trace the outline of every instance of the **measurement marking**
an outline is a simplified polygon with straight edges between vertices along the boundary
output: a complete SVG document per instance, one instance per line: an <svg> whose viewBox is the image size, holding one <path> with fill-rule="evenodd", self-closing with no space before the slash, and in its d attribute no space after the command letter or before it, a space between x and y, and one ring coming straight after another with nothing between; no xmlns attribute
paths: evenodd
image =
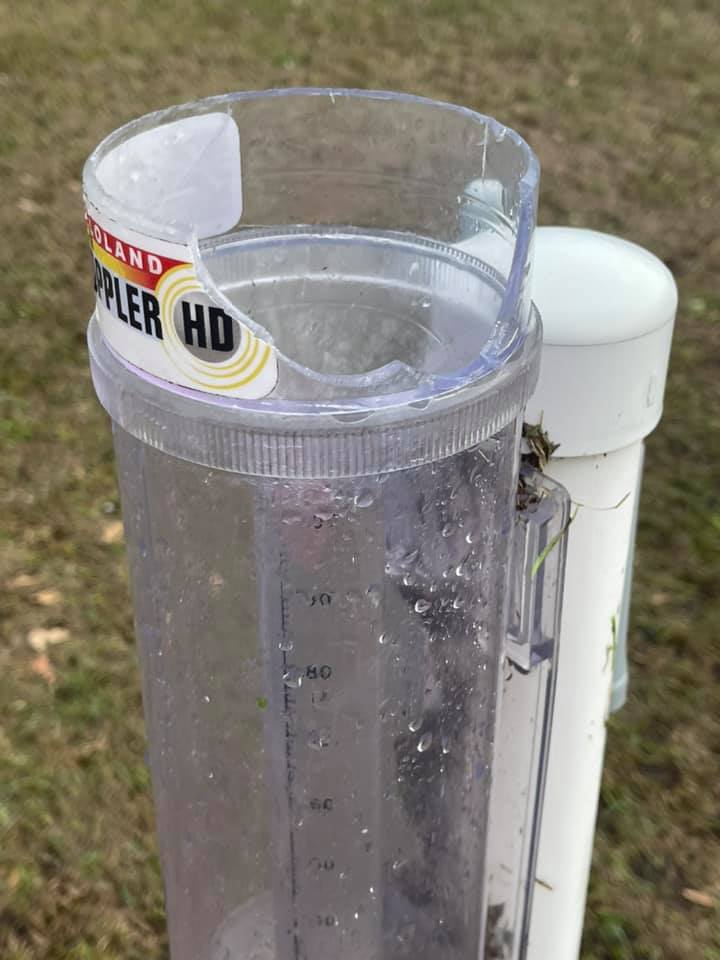
<svg viewBox="0 0 720 960"><path fill-rule="evenodd" d="M300 941L297 931L299 923L297 912L297 869L294 838L294 804L293 799L294 765L292 749L292 731L290 719L290 709L294 704L294 698L291 689L284 683L285 736L289 821L289 830L290 874L293 917L293 951L295 960L300 960ZM281 555L280 601L281 607L281 632L283 641L287 640L287 599L285 594L283 574L287 559ZM283 677L288 673L287 653L282 651L282 663Z"/></svg>

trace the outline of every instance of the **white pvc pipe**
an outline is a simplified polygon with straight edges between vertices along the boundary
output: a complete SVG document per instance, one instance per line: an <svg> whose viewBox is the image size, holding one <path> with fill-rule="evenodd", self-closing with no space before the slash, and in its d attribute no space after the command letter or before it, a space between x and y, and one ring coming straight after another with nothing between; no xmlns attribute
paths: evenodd
<svg viewBox="0 0 720 960"><path fill-rule="evenodd" d="M575 960L579 953L604 754L614 652L621 609L635 505L639 492L643 445L640 441L626 448L595 456L551 460L547 472L566 487L574 502L575 518L568 532L568 549L556 699L528 951L528 960Z"/></svg>
<svg viewBox="0 0 720 960"><path fill-rule="evenodd" d="M678 292L670 271L653 254L625 240L588 230L544 226L536 231L533 296L543 319L543 346L539 382L526 410L526 422L541 425L559 448L546 468L549 475L565 486L578 510L569 530L556 697L527 952L522 960L578 960L606 739L605 727L612 687L614 647L621 637L626 582L633 555L634 522L642 472L643 441L660 420ZM499 242L488 232L461 241L460 247L502 270ZM616 687L622 693L623 677Z"/></svg>
<svg viewBox="0 0 720 960"><path fill-rule="evenodd" d="M556 698L531 918L527 960L578 960L605 748L606 725L613 675L613 648L621 638L623 604L633 553L634 520L642 473L643 441L660 419L678 293L670 272L654 255L630 242L591 231L563 228L541 228L537 231L533 295L543 317L544 337L540 379L525 415L529 423L542 422L551 440L560 444L546 471L564 485L579 508L569 531Z"/></svg>

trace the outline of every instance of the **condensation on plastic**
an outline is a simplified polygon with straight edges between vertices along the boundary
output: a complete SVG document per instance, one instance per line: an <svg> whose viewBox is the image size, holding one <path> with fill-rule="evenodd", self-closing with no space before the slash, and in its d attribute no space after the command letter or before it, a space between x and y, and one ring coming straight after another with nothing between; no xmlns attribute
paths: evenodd
<svg viewBox="0 0 720 960"><path fill-rule="evenodd" d="M443 459L381 476L308 480L250 477L172 458L116 427L115 442L129 555L173 960L327 960L477 960L484 924L490 787L513 524L519 421L481 444Z"/></svg>

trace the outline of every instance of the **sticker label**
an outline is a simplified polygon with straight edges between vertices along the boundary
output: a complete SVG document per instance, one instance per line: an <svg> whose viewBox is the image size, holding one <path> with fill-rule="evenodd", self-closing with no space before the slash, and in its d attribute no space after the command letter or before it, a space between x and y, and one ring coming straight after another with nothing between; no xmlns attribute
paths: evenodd
<svg viewBox="0 0 720 960"><path fill-rule="evenodd" d="M274 349L251 332L247 326L213 302L196 276L187 245L147 237L106 220L92 207L85 217L93 255L94 281L98 319L104 336L117 353L134 365L165 380L206 392L249 399L267 396L277 383L277 362Z"/></svg>

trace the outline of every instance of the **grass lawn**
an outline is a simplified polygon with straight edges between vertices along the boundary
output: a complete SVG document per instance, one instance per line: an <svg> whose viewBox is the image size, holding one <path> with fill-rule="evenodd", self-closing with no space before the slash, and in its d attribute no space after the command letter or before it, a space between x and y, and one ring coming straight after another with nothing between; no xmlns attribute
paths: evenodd
<svg viewBox="0 0 720 960"><path fill-rule="evenodd" d="M164 105L233 89L304 84L395 88L458 101L493 114L524 133L543 163L541 222L585 225L618 233L653 249L674 271L681 288L681 305L663 423L648 445L631 634L632 687L629 705L611 723L583 960L720 960L720 496L717 477L720 460L720 124L720 13L716 0L384 0L174 0L95 2L88 0L0 0L0 332L0 617L0 959L5 960L158 960L165 956L164 921L143 742L143 728L109 427L90 386L83 335L93 299L79 182L82 160L103 135L133 116ZM687 887L703 894L695 904L682 895Z"/></svg>

